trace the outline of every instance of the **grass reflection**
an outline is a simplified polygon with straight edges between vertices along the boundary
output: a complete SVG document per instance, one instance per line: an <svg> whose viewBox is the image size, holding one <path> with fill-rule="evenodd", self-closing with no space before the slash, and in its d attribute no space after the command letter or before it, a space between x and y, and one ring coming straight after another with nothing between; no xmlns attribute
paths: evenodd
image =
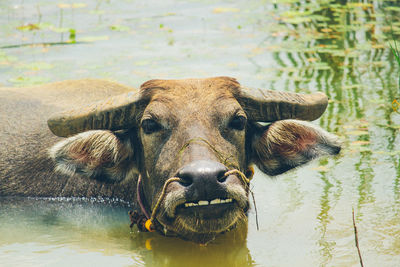
<svg viewBox="0 0 400 267"><path fill-rule="evenodd" d="M398 122L390 105L397 94L397 85L392 81L397 81L399 72L395 57L391 53L387 43L392 38L389 25L393 24L393 37L400 38L400 1L327 1L280 1L273 5L276 26L270 33L276 38L263 42L264 46L273 52L273 58L278 67L274 69L274 75L287 82L278 85L275 78L270 84L271 88L293 91L324 91L331 100L326 112L319 122L322 127L341 136L345 143L343 157L356 160L352 171L356 176L352 184L355 188L358 196L356 201L358 221L362 221L364 212L364 207L376 202L378 198L374 184L381 183L380 179L391 179L393 183L393 203L397 204L394 208L398 217L400 188L400 158L395 152L399 150L398 142L399 134ZM331 222L332 207L342 196L343 191L341 177L335 177L329 172L321 172L322 190L320 198L320 210L318 217L320 234L319 243L323 267L331 262L336 245L335 241L330 238L328 232ZM374 171L382 164L396 170L395 177L383 177ZM391 154L392 158L380 156L380 154ZM322 161L319 163L325 166L328 162ZM334 179L337 184L331 184ZM334 162L335 167L340 163Z"/></svg>
<svg viewBox="0 0 400 267"><path fill-rule="evenodd" d="M329 180L329 179L325 173L321 173L321 179L323 182L323 190L322 194L320 198L320 203L321 209L317 219L319 220L320 224L320 229L321 235L319 241L319 245L321 248L321 252L320 252L323 257L324 265L328 263L331 259L333 257L332 252L335 243L333 240L329 240L326 235L327 233L327 227L330 221L330 217L329 212L331 208L331 204L329 199L330 197L330 192L333 185Z"/></svg>

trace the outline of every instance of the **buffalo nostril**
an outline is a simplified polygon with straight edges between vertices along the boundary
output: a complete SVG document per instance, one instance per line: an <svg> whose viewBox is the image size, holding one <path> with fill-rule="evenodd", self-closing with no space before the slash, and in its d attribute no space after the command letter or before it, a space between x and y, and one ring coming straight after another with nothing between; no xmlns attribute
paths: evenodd
<svg viewBox="0 0 400 267"><path fill-rule="evenodd" d="M180 179L179 183L183 186L187 187L191 185L193 182L193 180L191 176L186 174L182 174L178 176Z"/></svg>
<svg viewBox="0 0 400 267"><path fill-rule="evenodd" d="M218 162L202 160L198 160L200 161L195 161L188 164L183 167L177 172L176 177L180 178L180 185L188 187L193 185L197 185L195 187L202 189L207 183L207 186L212 187L216 185L216 182L222 183L226 180L225 173L227 169L224 165Z"/></svg>
<svg viewBox="0 0 400 267"><path fill-rule="evenodd" d="M222 183L226 181L227 177L225 174L226 172L226 170L222 170L218 172L217 177L218 182Z"/></svg>

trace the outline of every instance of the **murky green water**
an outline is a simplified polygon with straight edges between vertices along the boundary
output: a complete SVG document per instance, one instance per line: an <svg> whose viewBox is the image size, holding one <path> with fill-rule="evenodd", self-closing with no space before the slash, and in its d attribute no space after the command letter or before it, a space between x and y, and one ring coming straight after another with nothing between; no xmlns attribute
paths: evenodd
<svg viewBox="0 0 400 267"><path fill-rule="evenodd" d="M128 208L122 204L72 200L5 199L0 201L0 265L13 266L233 266L359 266L353 231L352 207L355 211L361 250L365 266L400 266L400 115L392 109L392 102L399 94L398 88L399 68L387 45L392 29L395 40L400 34L400 1L301 1L293 0L259 1L99 1L0 1L0 84L19 86L45 82L88 77L107 78L135 86L151 78L203 77L221 75L235 76L244 85L278 90L302 92L324 91L330 98L330 104L324 116L316 123L340 136L345 144L340 157L318 160L302 168L271 180L259 172L252 181L257 203L260 231L256 230L254 209L250 212L247 240L241 243L239 237L246 229L223 235L211 245L204 247L172 238L164 238L156 234L129 233ZM56 45L30 45L50 42Z"/></svg>

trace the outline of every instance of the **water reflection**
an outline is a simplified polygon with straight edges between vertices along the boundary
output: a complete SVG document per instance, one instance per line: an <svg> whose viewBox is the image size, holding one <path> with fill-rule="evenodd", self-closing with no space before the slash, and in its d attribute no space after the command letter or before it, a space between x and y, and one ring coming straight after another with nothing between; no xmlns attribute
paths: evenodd
<svg viewBox="0 0 400 267"><path fill-rule="evenodd" d="M270 88L284 87L288 91L318 90L326 93L331 101L325 114L320 120L321 126L342 136L346 146L343 156L357 159L354 165L357 187L357 201L350 202L349 206L354 205L357 210L357 221L363 221L364 214L372 212L369 208L364 210L366 206L377 201L374 184L381 183L374 181L382 176L374 171L380 163L396 170L394 177L384 177L393 181L393 210L399 211L399 199L400 159L397 153L392 153L389 160L385 160L376 153L387 154L398 149L399 128L390 126L396 125L389 103L398 95L397 81L399 71L393 56L385 43L392 38L397 39L400 35L398 16L400 1L296 1L282 5L273 4L274 14L277 18L279 27L272 31L272 35L278 37L268 39L263 45L273 51L273 58L279 67L275 69L274 75L287 82L277 85L275 79L271 81ZM322 266L330 263L338 247L328 230L335 225L331 214L333 209L343 196L343 189L341 179L324 170L320 172L323 187L320 198L320 212L317 218L319 222ZM328 165L326 160L320 160L320 166ZM329 165L330 169L339 164L339 161ZM395 238L394 244L400 242ZM336 185L330 181L337 181Z"/></svg>
<svg viewBox="0 0 400 267"><path fill-rule="evenodd" d="M132 247L135 251L139 248L144 260L148 266L187 266L189 261L191 266L256 266L246 245L247 225L243 225L239 229L226 233L219 237L212 243L206 246L201 246L194 243L185 241L175 238L166 238L157 234L145 233L132 234Z"/></svg>
<svg viewBox="0 0 400 267"><path fill-rule="evenodd" d="M165 237L157 233L138 233L135 228L130 234L128 219L126 214L130 207L112 202L108 203L88 202L87 200L73 199L68 200L62 199L57 200L39 199L0 198L0 237L0 256L10 254L15 248L4 251L4 246L10 245L16 242L23 244L20 249L25 250L41 251L50 254L48 260L52 260L53 253L63 249L74 250L79 253L100 252L105 256L112 256L123 255L125 259L132 259L126 263L132 264L142 262L140 265L153 266L187 266L188 261L193 266L255 266L246 244L247 230L247 224L241 226L220 236L211 244L204 246L172 237ZM9 231L11 224L15 230L11 232Z"/></svg>
<svg viewBox="0 0 400 267"><path fill-rule="evenodd" d="M248 235L245 228L219 237L211 246L203 247L173 238L165 238L156 234L129 233L127 207L101 205L93 207L83 203L76 205L54 203L50 205L34 201L0 204L0 256L12 255L10 263L18 254L4 251L26 252L30 246L43 253L30 254L34 260L40 255L47 255L47 260L66 259L66 263L98 256L93 262L114 265L155 266L206 265L231 266L349 266L359 264L354 244L351 214L352 206L356 211L362 252L367 266L398 266L400 261L400 117L389 105L398 94L399 68L387 46L387 41L392 38L390 23L396 40L400 35L400 1L292 0L240 1L173 1L98 1L86 1L87 7L61 8L54 2L25 2L16 9L12 0L0 3L1 38L5 45L67 41L71 39L70 28L76 29L76 41L86 38L89 43L60 46L17 47L0 50L0 78L3 84L23 85L39 82L91 77L108 78L135 86L148 79L225 75L236 76L243 84L271 89L301 92L323 91L330 97L330 103L323 117L317 122L323 128L340 136L345 144L342 154L336 158L324 159L273 180L259 174L253 181L260 218L260 231L253 230L255 213L250 211ZM42 23L40 31L17 27Z"/></svg>

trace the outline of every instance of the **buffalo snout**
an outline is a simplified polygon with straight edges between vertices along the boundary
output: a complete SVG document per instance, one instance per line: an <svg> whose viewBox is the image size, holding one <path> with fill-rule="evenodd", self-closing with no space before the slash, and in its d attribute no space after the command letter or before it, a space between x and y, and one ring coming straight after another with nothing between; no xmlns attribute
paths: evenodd
<svg viewBox="0 0 400 267"><path fill-rule="evenodd" d="M175 177L181 178L181 184L186 187L188 199L199 200L201 199L206 200L211 200L211 198L219 197L224 195L224 184L226 180L225 174L228 169L222 164L218 162L209 160L198 160L188 164L180 169Z"/></svg>
<svg viewBox="0 0 400 267"><path fill-rule="evenodd" d="M245 186L237 176L230 173L227 167L219 162L211 160L197 160L185 165L177 171L175 177L180 179L179 182L172 184L166 197L164 204L164 208L170 219L175 218L175 222L179 224L179 228L185 228L195 232L220 232L230 228L247 209L248 205L247 195ZM162 222L164 218L160 218Z"/></svg>

